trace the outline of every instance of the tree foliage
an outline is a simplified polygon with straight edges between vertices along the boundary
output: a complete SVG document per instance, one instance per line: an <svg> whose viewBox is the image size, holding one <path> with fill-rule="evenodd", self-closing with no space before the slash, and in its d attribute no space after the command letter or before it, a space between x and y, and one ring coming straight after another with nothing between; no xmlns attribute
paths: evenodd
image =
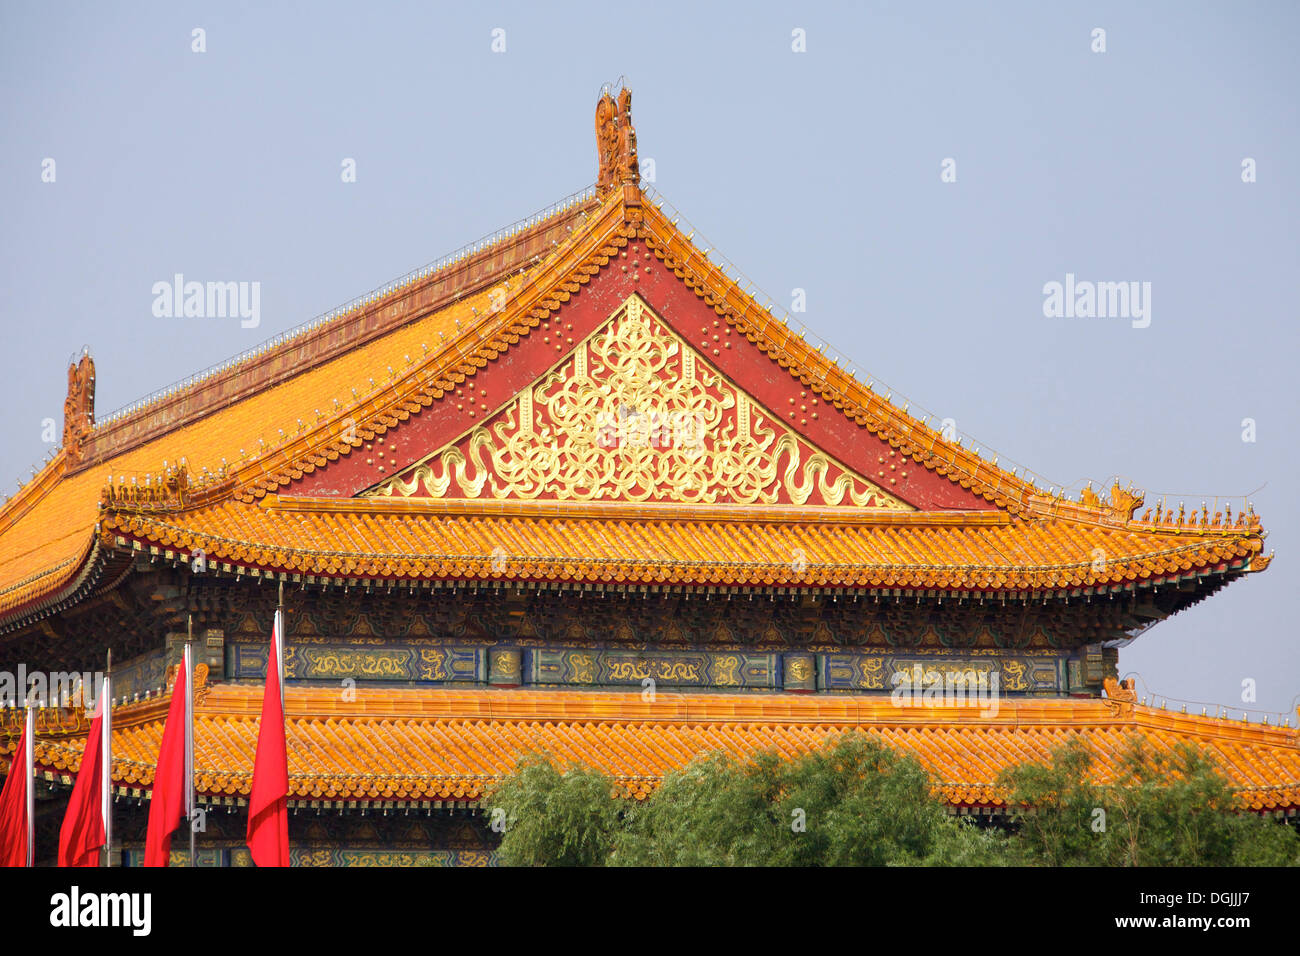
<svg viewBox="0 0 1300 956"><path fill-rule="evenodd" d="M577 765L560 771L546 757L527 754L486 800L491 827L500 827L505 835L498 853L501 863L511 866L581 866L602 865L609 855L620 816L620 798L615 795L611 779L595 770Z"/></svg>
<svg viewBox="0 0 1300 956"><path fill-rule="evenodd" d="M931 794L931 780L915 758L899 754L871 736L848 733L823 749L789 760L767 752L746 763L721 755L712 755L668 776L658 792L628 814L611 862L626 865L917 865L952 862L992 862L995 838L955 820Z"/></svg>
<svg viewBox="0 0 1300 956"><path fill-rule="evenodd" d="M934 792L934 782L915 758L895 751L870 734L850 732L812 752L790 759L768 752L743 761L721 753L707 754L667 776L653 794L639 802L619 796L614 780L586 767L555 768L545 757L529 756L493 793L488 803L504 826L499 858L507 865L742 866L1034 865L1073 866L1300 865L1300 842L1293 827L1237 809L1233 790L1208 755L1186 744L1164 752L1136 737L1106 768L1105 782L1097 783L1097 757L1078 737L1053 752L1048 763L1019 765L998 778L1016 810L1009 831L974 826L951 814Z"/></svg>
<svg viewBox="0 0 1300 956"><path fill-rule="evenodd" d="M1113 779L1104 784L1091 783L1098 756L1077 736L1054 751L1047 765L1027 764L1005 770L1000 781L1011 790L1013 802L1027 809L1018 816L1018 834L1008 845L1018 863L1052 865L1143 866L1300 865L1300 842L1293 828L1239 809L1233 789L1207 753L1186 742L1167 750L1156 750L1145 738L1134 735L1112 762Z"/></svg>

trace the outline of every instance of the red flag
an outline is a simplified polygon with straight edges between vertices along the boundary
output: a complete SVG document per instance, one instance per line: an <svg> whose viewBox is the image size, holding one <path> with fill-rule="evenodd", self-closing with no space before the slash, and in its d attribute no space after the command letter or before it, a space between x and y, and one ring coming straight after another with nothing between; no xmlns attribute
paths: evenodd
<svg viewBox="0 0 1300 956"><path fill-rule="evenodd" d="M99 852L106 842L103 794L101 776L103 769L102 751L105 696L101 693L96 715L90 727L82 760L60 832L58 865L64 867L83 867L98 866Z"/></svg>
<svg viewBox="0 0 1300 956"><path fill-rule="evenodd" d="M287 803L288 786L287 753L282 692L280 637L282 630L281 614L277 610L270 649L249 804L247 843L256 866L290 866Z"/></svg>
<svg viewBox="0 0 1300 956"><path fill-rule="evenodd" d="M3 789L0 793L0 866L11 867L22 867L28 865L28 793L31 783L30 769L26 767L27 735L27 721L25 728L11 757L9 770Z"/></svg>
<svg viewBox="0 0 1300 956"><path fill-rule="evenodd" d="M183 663L177 670L170 706L163 733L153 784L146 837L144 866L169 866L171 835L177 829L185 815L187 794L185 777L187 728L186 723L188 684L186 669Z"/></svg>

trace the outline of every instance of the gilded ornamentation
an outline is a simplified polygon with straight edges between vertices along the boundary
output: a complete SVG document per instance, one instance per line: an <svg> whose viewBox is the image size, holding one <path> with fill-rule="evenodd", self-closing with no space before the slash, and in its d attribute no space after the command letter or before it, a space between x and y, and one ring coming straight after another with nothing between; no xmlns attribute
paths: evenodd
<svg viewBox="0 0 1300 956"><path fill-rule="evenodd" d="M737 671L741 662L739 658L731 655L724 655L716 659L714 667L714 681L717 685L726 686L734 686L740 683Z"/></svg>
<svg viewBox="0 0 1300 956"><path fill-rule="evenodd" d="M652 679L663 682L687 682L696 683L702 680L699 670L699 663L695 661L679 660L650 659L646 660L610 660L608 663L610 679L622 681Z"/></svg>
<svg viewBox="0 0 1300 956"><path fill-rule="evenodd" d="M590 654L575 654L570 658L572 669L572 680L577 683L595 683L595 660Z"/></svg>
<svg viewBox="0 0 1300 956"><path fill-rule="evenodd" d="M445 654L440 650L433 648L422 648L420 652L419 680L438 681L448 680L448 676L444 664Z"/></svg>
<svg viewBox="0 0 1300 956"><path fill-rule="evenodd" d="M474 427L463 439L364 493L368 496L494 498L756 503L844 505L903 511L910 507L799 438L701 359L635 295L628 298L607 324L578 346L571 358L517 398L491 422Z"/></svg>
<svg viewBox="0 0 1300 956"><path fill-rule="evenodd" d="M869 657L864 660L862 669L863 677L863 686L869 689L884 689L884 662L882 658L876 657Z"/></svg>
<svg viewBox="0 0 1300 956"><path fill-rule="evenodd" d="M350 653L340 651L311 656L310 671L312 677L325 678L352 676L362 676L372 678L404 679L407 673L402 654L382 654L370 652Z"/></svg>
<svg viewBox="0 0 1300 956"><path fill-rule="evenodd" d="M1003 689L1007 691L1020 691L1028 689L1026 678L1026 668L1023 662L1015 660L1007 660L1003 666Z"/></svg>
<svg viewBox="0 0 1300 956"><path fill-rule="evenodd" d="M827 688L834 690L888 690L898 688L922 690L932 686L960 685L973 679L981 686L992 687L995 679L1000 693L1024 693L1059 690L1055 661L1045 661L1038 667L1032 658L1012 657L996 652L974 650L958 655L947 652L910 651L906 656L886 658L839 653L818 655L825 665Z"/></svg>

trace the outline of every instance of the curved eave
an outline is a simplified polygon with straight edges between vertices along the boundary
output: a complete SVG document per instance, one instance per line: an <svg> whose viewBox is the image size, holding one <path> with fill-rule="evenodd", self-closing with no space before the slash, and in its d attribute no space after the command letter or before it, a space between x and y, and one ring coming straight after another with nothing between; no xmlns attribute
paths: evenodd
<svg viewBox="0 0 1300 956"><path fill-rule="evenodd" d="M96 537L92 537L78 558L70 559L43 573L22 581L0 593L0 635L11 632L75 604L94 591L102 579L105 567L111 556L102 550Z"/></svg>
<svg viewBox="0 0 1300 956"><path fill-rule="evenodd" d="M539 583L599 587L807 588L1025 596L1087 597L1210 579L1206 587L1267 564L1260 536L1249 530L1188 535L1116 528L1063 520L1020 520L1001 514L880 514L851 509L793 510L766 515L763 508L663 509L548 502L435 502L424 507L372 499L306 503L280 499L258 505L233 502L183 513L105 512L101 526L114 545L181 562L201 551L210 570L324 584L378 583L425 587L435 582Z"/></svg>
<svg viewBox="0 0 1300 956"><path fill-rule="evenodd" d="M400 336L416 337L413 355L421 337L410 331L429 321L432 335L440 324L460 329L464 318L486 312L480 306L494 283L526 273L525 281L569 242L570 234L611 200L589 195L529 223L504 238L467 251L446 265L369 299L332 320L270 343L262 350L93 428L78 459L64 449L0 508L0 555L7 559L37 550L32 542L42 544L41 560L10 561L0 584L0 634L76 599L100 503L98 470L141 477L154 473L165 457L175 462L187 454L217 467L223 455L237 456L240 439L232 439L229 448L215 441L200 442L206 454L184 446L169 452L163 444L204 428L219 434L231 414L295 381L315 382L321 371ZM324 393L330 398L355 385L363 392L355 405L346 405L324 421L324 428L341 428L384 403L371 394L364 373L331 383ZM212 481L202 493L220 496L231 491L232 479ZM454 355L459 334L438 343ZM314 392L312 400L294 416L327 401ZM158 449L157 457L142 461L150 449ZM389 386L378 386L377 396L389 392ZM58 530L51 537L51 517ZM246 422L239 434L250 433ZM275 423L292 426L292 419ZM465 322L472 334L475 323Z"/></svg>

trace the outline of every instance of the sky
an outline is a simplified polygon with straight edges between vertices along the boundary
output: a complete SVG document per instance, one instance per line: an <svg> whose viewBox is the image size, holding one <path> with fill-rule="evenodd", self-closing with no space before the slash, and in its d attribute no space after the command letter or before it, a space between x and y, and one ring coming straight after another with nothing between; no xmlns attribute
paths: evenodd
<svg viewBox="0 0 1300 956"><path fill-rule="evenodd" d="M1295 633L1298 510L1285 483L1297 473L1297 267L1300 263L1299 5L1291 3L900 3L408 4L4 3L0 8L0 320L6 347L0 350L0 496L12 494L60 440L67 362L87 346L95 358L97 417L293 327L594 182L594 105L603 84L627 78L644 173L653 159L653 186L726 258L785 309L803 290L802 322L877 381L954 426L973 443L1069 489L1129 482L1174 506L1249 495L1277 554L1270 568L1153 627L1120 653L1120 674L1138 677L1139 698L1296 720L1300 675ZM259 322L155 316L153 285L179 273L196 280L260 283ZM1138 283L1129 314L1048 316L1046 286L1069 281Z"/></svg>

